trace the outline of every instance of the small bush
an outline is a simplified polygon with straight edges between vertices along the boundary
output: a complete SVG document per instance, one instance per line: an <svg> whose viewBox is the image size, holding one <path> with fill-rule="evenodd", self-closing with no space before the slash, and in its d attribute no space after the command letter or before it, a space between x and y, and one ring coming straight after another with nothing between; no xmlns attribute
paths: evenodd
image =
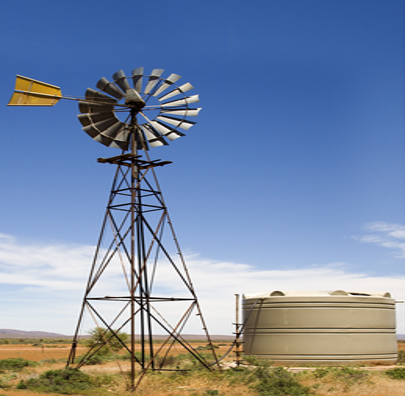
<svg viewBox="0 0 405 396"><path fill-rule="evenodd" d="M7 382L6 378L2 377L0 377L0 388L7 388L8 386L8 380Z"/></svg>
<svg viewBox="0 0 405 396"><path fill-rule="evenodd" d="M90 357L91 358L86 359L85 364L88 365L97 365L101 364L110 360L109 356L104 356L97 354L94 355Z"/></svg>
<svg viewBox="0 0 405 396"><path fill-rule="evenodd" d="M93 385L93 382L90 376L77 369L68 368L70 369L56 370L50 370L45 372L35 379L21 380L17 386L17 389L28 389L43 392L52 392L64 394L81 394L86 391L91 389Z"/></svg>
<svg viewBox="0 0 405 396"><path fill-rule="evenodd" d="M273 369L258 370L253 374L258 377L259 381L251 387L254 389L262 396L304 396L311 395L311 389L302 385L295 379L293 374L290 373L282 367L277 367Z"/></svg>
<svg viewBox="0 0 405 396"><path fill-rule="evenodd" d="M9 359L4 359L0 360L0 372L9 371L21 371L24 367L35 366L39 364L33 361L27 360L26 360L22 358L7 358Z"/></svg>
<svg viewBox="0 0 405 396"><path fill-rule="evenodd" d="M273 361L258 359L253 356L244 356L244 363L250 365L251 367L242 366L228 370L225 374L228 377L231 384L249 384L250 388L256 390L260 396L305 396L312 395L311 388L301 385L296 379L296 374L289 373L288 371L281 367L272 368Z"/></svg>
<svg viewBox="0 0 405 396"><path fill-rule="evenodd" d="M384 372L392 379L405 379L405 368L399 367L398 367L391 369Z"/></svg>
<svg viewBox="0 0 405 396"><path fill-rule="evenodd" d="M129 337L127 333L116 331L112 332L112 331L100 328L96 328L89 331L91 338L83 342L91 350L93 349L97 351L96 354L102 356L112 356L111 352L117 352L123 348L123 344L125 344L129 341ZM108 341L108 345L106 345L106 341Z"/></svg>
<svg viewBox="0 0 405 396"><path fill-rule="evenodd" d="M397 363L402 364L404 364L405 362L405 350L402 350L398 351L398 358Z"/></svg>
<svg viewBox="0 0 405 396"><path fill-rule="evenodd" d="M155 367L160 368L174 366L179 363L180 359L178 359L174 356L173 355L169 355L165 357L163 356L156 356L154 360L155 366Z"/></svg>

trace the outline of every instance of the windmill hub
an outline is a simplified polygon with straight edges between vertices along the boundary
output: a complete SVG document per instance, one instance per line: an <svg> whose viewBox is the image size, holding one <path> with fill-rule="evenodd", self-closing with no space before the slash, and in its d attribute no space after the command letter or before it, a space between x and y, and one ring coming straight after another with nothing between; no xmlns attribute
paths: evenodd
<svg viewBox="0 0 405 396"><path fill-rule="evenodd" d="M125 100L125 104L132 107L133 108L137 111L140 111L145 105L145 103L135 89L129 89L126 91Z"/></svg>

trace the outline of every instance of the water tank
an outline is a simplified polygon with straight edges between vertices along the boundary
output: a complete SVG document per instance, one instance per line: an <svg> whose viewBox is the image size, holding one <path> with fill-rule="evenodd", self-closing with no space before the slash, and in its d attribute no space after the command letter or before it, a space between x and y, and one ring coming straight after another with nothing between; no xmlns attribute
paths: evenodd
<svg viewBox="0 0 405 396"><path fill-rule="evenodd" d="M252 294L243 295L243 321L245 325L243 332L244 354L267 359L283 365L330 365L395 364L397 359L397 346L395 316L395 301L389 293L359 292L349 292L341 290L329 291L274 291L270 293Z"/></svg>

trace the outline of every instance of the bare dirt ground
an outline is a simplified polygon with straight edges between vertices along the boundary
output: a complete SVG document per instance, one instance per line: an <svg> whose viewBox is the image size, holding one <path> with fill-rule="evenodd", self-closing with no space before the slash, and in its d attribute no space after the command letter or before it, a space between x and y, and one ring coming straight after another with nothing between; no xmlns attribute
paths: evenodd
<svg viewBox="0 0 405 396"><path fill-rule="evenodd" d="M67 358L70 350L70 345L59 344L57 345L47 345L43 347L45 348L26 345L10 344L12 345L0 345L0 359L13 358L23 358L28 360L37 361L48 359L56 359ZM78 347L79 353L82 353L87 349L83 347Z"/></svg>
<svg viewBox="0 0 405 396"><path fill-rule="evenodd" d="M37 361L52 359L67 359L70 351L70 344L54 344L46 345L42 348L41 346L37 346L14 344L8 345L0 345L0 359L13 358L23 358L28 360ZM171 354L177 355L185 352L184 348L180 346L173 346L171 349ZM78 345L76 354L77 356L85 352L86 348ZM219 355L222 355L228 347L220 347L217 350ZM193 343L193 347L203 346L206 344L200 343ZM141 350L140 346L136 345L135 350ZM160 344L155 344L158 349Z"/></svg>

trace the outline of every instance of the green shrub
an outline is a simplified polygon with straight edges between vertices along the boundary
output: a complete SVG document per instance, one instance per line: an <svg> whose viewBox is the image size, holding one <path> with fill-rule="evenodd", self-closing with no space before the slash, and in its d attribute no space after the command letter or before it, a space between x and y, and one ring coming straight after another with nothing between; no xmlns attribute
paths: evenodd
<svg viewBox="0 0 405 396"><path fill-rule="evenodd" d="M386 371L385 372L390 378L395 379L405 379L405 368L399 367L397 367Z"/></svg>
<svg viewBox="0 0 405 396"><path fill-rule="evenodd" d="M290 373L282 367L277 367L272 369L268 369L254 370L254 374L259 381L251 387L262 396L304 396L311 395L311 389L302 385L294 378L294 375Z"/></svg>
<svg viewBox="0 0 405 396"><path fill-rule="evenodd" d="M4 388L8 387L8 383L7 379L2 376L0 376L0 388Z"/></svg>
<svg viewBox="0 0 405 396"><path fill-rule="evenodd" d="M402 350L398 351L398 358L397 363L402 364L404 364L405 362L405 350Z"/></svg>
<svg viewBox="0 0 405 396"><path fill-rule="evenodd" d="M241 366L226 371L228 372L223 374L228 377L231 384L249 384L250 388L256 390L260 396L306 396L312 394L311 389L300 384L296 379L296 374L289 373L288 371L281 367L272 368L273 361L258 359L253 356L244 356L244 363L254 367Z"/></svg>
<svg viewBox="0 0 405 396"><path fill-rule="evenodd" d="M39 364L33 361L27 360L26 360L22 358L7 358L9 359L4 359L0 360L0 372L9 371L21 371L24 367L35 366Z"/></svg>
<svg viewBox="0 0 405 396"><path fill-rule="evenodd" d="M43 392L52 392L64 394L81 394L86 391L91 389L93 386L93 382L90 376L77 369L67 368L69 369L55 370L49 370L40 375L39 378L33 378L26 380L21 380L17 386L17 389L28 389Z"/></svg>
<svg viewBox="0 0 405 396"><path fill-rule="evenodd" d="M129 339L128 334L123 332L117 331L112 332L112 331L100 328L96 328L89 331L91 338L85 341L84 343L89 349L92 348L98 349L96 354L103 355L110 355L112 351L117 352L123 348L123 344L127 343ZM106 344L106 339L108 342L108 347ZM115 337L114 332L116 335Z"/></svg>

